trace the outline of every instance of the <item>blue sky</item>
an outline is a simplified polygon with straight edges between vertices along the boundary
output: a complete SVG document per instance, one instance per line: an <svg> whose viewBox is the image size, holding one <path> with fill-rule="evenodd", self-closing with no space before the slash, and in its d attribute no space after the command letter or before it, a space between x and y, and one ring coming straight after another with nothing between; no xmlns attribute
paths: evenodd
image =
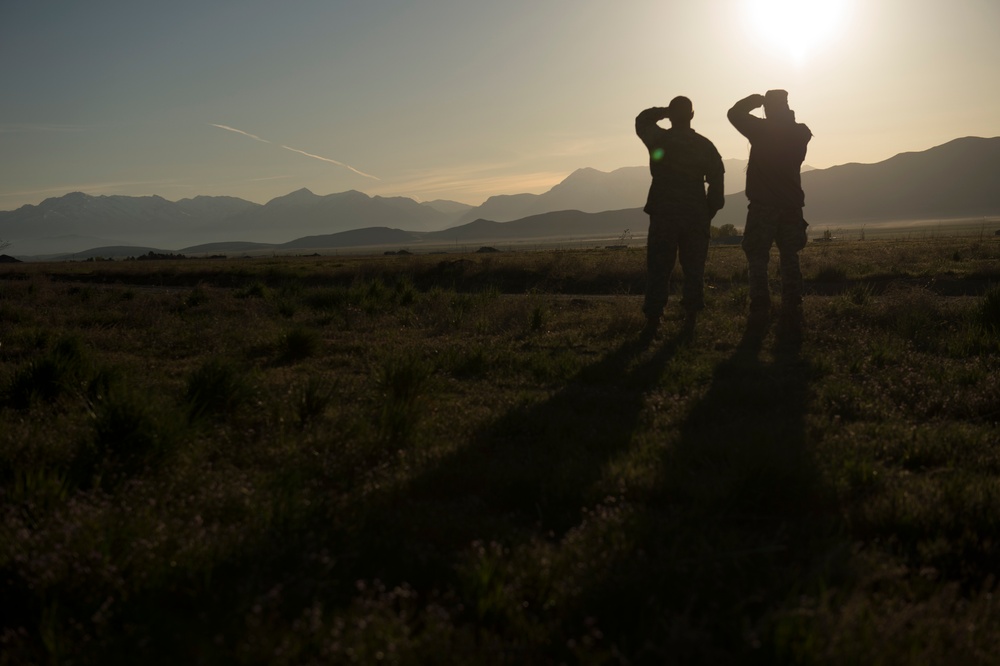
<svg viewBox="0 0 1000 666"><path fill-rule="evenodd" d="M645 154L631 127L638 111L684 93L695 101L694 128L711 138L725 158L746 158L748 145L724 118L729 105L748 94L783 86L799 118L814 130L807 163L820 168L848 162L876 162L901 152L926 149L961 136L1000 136L1000 39L1000 4L994 0L814 0L792 4L815 12L790 23L787 0L721 0L677 1L508 0L504 3L457 0L334 2L196 2L0 0L0 211L74 191L96 194L158 195L174 200L199 194L237 196L261 203L305 186L320 195L354 189L373 195L452 199L476 205L491 195L546 191L579 167L611 170L645 163Z"/></svg>

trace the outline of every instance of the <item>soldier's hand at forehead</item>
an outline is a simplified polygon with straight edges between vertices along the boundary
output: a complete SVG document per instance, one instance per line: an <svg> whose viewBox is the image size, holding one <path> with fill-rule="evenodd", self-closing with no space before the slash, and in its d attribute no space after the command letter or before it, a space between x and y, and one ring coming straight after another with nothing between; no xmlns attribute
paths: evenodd
<svg viewBox="0 0 1000 666"><path fill-rule="evenodd" d="M765 96L761 94L753 94L748 97L748 100L754 104L754 108L760 107L764 105L765 100Z"/></svg>

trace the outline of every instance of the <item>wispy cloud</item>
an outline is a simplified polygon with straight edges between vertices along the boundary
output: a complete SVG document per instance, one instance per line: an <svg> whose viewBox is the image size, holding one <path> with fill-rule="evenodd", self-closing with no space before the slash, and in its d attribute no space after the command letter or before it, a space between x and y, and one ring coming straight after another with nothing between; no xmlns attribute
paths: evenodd
<svg viewBox="0 0 1000 666"><path fill-rule="evenodd" d="M327 162L346 168L353 172L365 177L377 180L381 180L379 178L361 171L351 166L333 159L328 158L313 154L284 145L280 146L287 150L319 160Z"/></svg>
<svg viewBox="0 0 1000 666"><path fill-rule="evenodd" d="M34 195L57 194L61 195L70 192L83 192L89 194L97 193L142 185L175 186L178 182L174 180L143 180L139 181L112 181L68 184L28 190L21 190L13 192L0 192L0 198L7 198Z"/></svg>
<svg viewBox="0 0 1000 666"><path fill-rule="evenodd" d="M210 123L211 126L246 136L257 141L264 143L271 144L272 142L250 133L225 125Z"/></svg>
<svg viewBox="0 0 1000 666"><path fill-rule="evenodd" d="M567 177L567 172L557 171L541 171L529 173L518 173L492 167L478 167L471 165L466 167L422 173L393 183L391 188L397 193L404 192L424 200L439 198L453 198L477 205L492 195L515 193L540 193L546 191Z"/></svg>
<svg viewBox="0 0 1000 666"><path fill-rule="evenodd" d="M249 179L249 182L258 182L276 180L280 180L299 177L291 174L285 175L268 176Z"/></svg>
<svg viewBox="0 0 1000 666"><path fill-rule="evenodd" d="M40 196L43 199L52 196L62 196L71 192L82 192L89 195L96 196L104 194L114 195L119 194L131 196L146 196L154 194L152 190L161 191L166 188L173 189L186 186L174 180L142 180L140 181L115 181L78 183L71 183L48 187L10 191L0 191L0 210L7 210L27 204L37 204Z"/></svg>
<svg viewBox="0 0 1000 666"><path fill-rule="evenodd" d="M281 148L293 152L315 159L333 164L349 170L359 175L376 180L380 180L378 177L364 172L340 161L330 158L321 156L284 145L280 145ZM274 145L271 141L267 140L248 132L225 125L213 123L209 123L211 126L242 135L263 143Z"/></svg>
<svg viewBox="0 0 1000 666"><path fill-rule="evenodd" d="M582 157L595 155L617 147L623 139L620 135L576 137L555 140L550 144L545 146L545 151L536 156L550 159L554 157Z"/></svg>

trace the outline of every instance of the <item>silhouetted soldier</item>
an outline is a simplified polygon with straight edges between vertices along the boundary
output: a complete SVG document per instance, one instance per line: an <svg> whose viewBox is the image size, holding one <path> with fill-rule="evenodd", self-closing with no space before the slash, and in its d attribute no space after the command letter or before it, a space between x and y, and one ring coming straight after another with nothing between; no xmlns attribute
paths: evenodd
<svg viewBox="0 0 1000 666"><path fill-rule="evenodd" d="M798 253L807 243L807 224L803 217L804 195L801 185L801 168L812 133L807 126L796 122L794 112L789 108L786 90L770 90L765 95L753 94L738 102L728 111L728 118L734 127L750 141L751 147L746 179L746 193L749 203L742 247L748 261L750 308L749 328L766 328L770 311L770 298L767 273L771 247L774 243L779 249L782 294L782 322L794 333L801 332L802 316L802 279ZM763 105L765 118L756 117L749 112Z"/></svg>
<svg viewBox="0 0 1000 666"><path fill-rule="evenodd" d="M671 101L669 107L654 107L640 112L635 121L636 133L648 149L652 180L644 210L650 218L647 246L647 283L643 308L647 323L642 336L651 338L655 334L668 299L668 282L678 256L684 276L682 306L686 313L685 330L690 333L693 329L696 313L704 307L704 271L710 236L710 221L724 204L724 169L721 157L712 142L692 130L693 107L690 99L679 95ZM661 128L656 124L663 119L671 120L671 129Z"/></svg>

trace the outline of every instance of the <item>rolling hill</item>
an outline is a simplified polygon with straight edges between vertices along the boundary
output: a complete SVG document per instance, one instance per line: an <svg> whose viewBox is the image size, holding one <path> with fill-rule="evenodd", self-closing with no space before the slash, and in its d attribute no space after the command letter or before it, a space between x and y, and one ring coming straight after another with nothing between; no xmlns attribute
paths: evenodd
<svg viewBox="0 0 1000 666"><path fill-rule="evenodd" d="M381 197L350 191L321 196L303 188L262 205L230 197L198 197L171 202L161 197L92 196L77 192L0 213L0 239L11 242L10 253L21 258L75 253L81 256L90 248L106 247L213 248L219 252L239 252L240 243L280 248L355 247L361 245L456 242L571 237L619 233L627 228L640 235L648 222L641 212L650 180L647 167L624 167L608 173L589 168L579 169L546 193L494 196L478 207L447 201L419 203L406 197ZM949 219L1000 216L1000 138L965 137L921 152L904 153L875 164L847 164L824 169L804 170L802 180L806 195L805 217L811 222L848 226L876 221ZM727 195L727 204L712 223L743 227L747 202L741 191ZM742 161L727 162L729 191L742 184Z"/></svg>
<svg viewBox="0 0 1000 666"><path fill-rule="evenodd" d="M849 226L878 221L925 220L1000 216L1000 137L990 138L965 137L921 152L904 153L875 164L854 163L809 171L801 174L806 203L804 215L811 222ZM741 193L727 196L725 207L716 218L715 225L731 223L740 228L745 223L746 197Z"/></svg>

